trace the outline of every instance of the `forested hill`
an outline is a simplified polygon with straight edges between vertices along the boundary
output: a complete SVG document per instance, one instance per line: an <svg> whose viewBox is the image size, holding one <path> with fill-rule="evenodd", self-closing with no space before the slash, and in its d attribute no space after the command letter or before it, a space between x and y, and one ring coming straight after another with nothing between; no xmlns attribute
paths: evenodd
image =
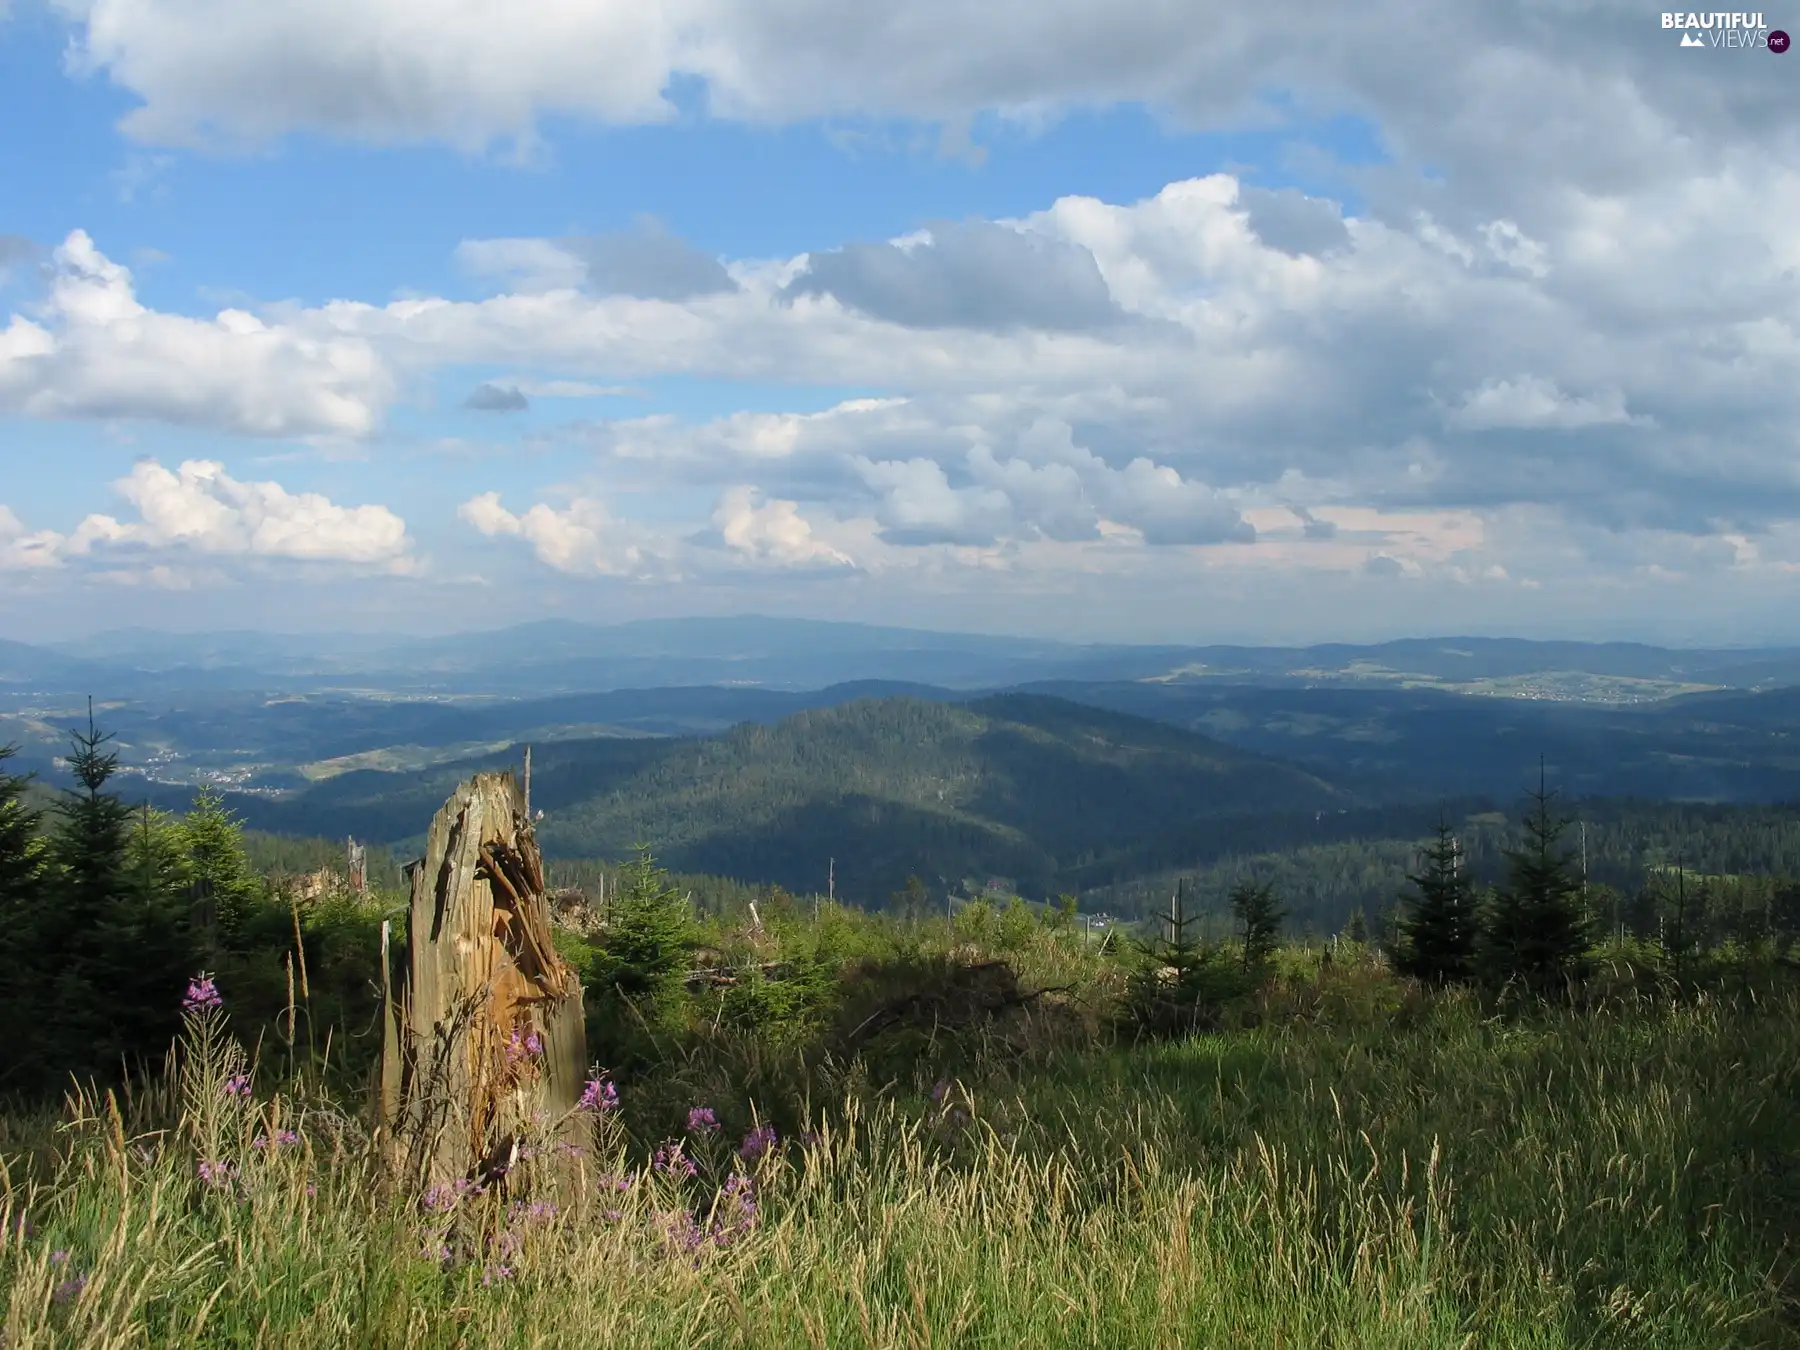
<svg viewBox="0 0 1800 1350"><path fill-rule="evenodd" d="M1182 835L1199 819L1337 810L1354 804L1350 794L1312 772L1167 725L1041 696L1006 694L957 705L901 697L862 701L800 713L773 725L742 725L718 736L667 740L579 739L535 749L532 802L547 813L539 835L553 857L621 856L640 840L653 843L664 863L679 870L749 877L814 891L824 882L828 859L835 859L841 896L879 902L913 873L930 880L993 875L1040 894L1071 873ZM348 773L284 801L244 798L235 803L251 825L285 832L357 837L379 843L416 839L456 782L478 767L517 766L511 751L414 773Z"/></svg>

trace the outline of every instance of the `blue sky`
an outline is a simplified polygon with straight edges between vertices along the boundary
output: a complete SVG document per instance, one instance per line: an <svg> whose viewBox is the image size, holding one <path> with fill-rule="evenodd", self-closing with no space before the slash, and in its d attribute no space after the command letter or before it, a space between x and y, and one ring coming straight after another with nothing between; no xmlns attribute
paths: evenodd
<svg viewBox="0 0 1800 1350"><path fill-rule="evenodd" d="M1623 6L1476 7L1444 30L1346 23L1328 6L1294 29L1232 11L1072 0L982 11L917 0L881 22L844 3L564 0L506 23L476 8L442 21L416 0L294 0L248 11L205 0L17 0L0 37L0 624L8 636L61 636L115 625L462 628L471 587L524 617L773 612L1152 641L1340 639L1454 630L1755 642L1793 639L1800 546L1795 400L1800 162L1789 64L1765 51L1679 53L1652 15Z"/></svg>

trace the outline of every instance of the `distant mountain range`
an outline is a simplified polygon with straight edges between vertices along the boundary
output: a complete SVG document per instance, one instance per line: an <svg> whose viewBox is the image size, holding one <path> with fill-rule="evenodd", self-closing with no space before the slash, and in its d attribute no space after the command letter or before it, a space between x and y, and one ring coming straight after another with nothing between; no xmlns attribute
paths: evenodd
<svg viewBox="0 0 1800 1350"><path fill-rule="evenodd" d="M1048 640L936 632L856 624L744 616L641 621L607 626L554 621L439 639L246 633L174 634L129 630L44 646L0 641L0 695L19 698L91 693L112 700L206 691L527 696L692 685L750 686L795 692L862 680L916 683L963 691L1046 681L1151 680L1291 686L1418 687L1597 702L1631 701L1708 688L1758 689L1800 683L1800 648L1677 650L1625 643L1592 644L1461 637L1299 647L1081 645Z"/></svg>

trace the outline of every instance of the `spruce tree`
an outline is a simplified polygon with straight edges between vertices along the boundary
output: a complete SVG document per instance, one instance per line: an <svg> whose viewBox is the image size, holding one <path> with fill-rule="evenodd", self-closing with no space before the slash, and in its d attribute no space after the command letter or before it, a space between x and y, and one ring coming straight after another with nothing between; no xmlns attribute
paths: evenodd
<svg viewBox="0 0 1800 1350"><path fill-rule="evenodd" d="M641 845L634 860L622 870L608 929L602 941L605 957L604 982L629 998L667 999L679 992L696 938L694 923L683 895L669 884L668 874L658 867L648 848Z"/></svg>
<svg viewBox="0 0 1800 1350"><path fill-rule="evenodd" d="M24 1052L42 1014L35 997L41 975L32 956L38 916L45 905L45 851L39 830L41 815L24 804L28 777L6 773L3 765L18 752L15 745L0 746L0 1041L10 1049L0 1060L0 1091L17 1085L27 1065Z"/></svg>
<svg viewBox="0 0 1800 1350"><path fill-rule="evenodd" d="M1400 938L1395 955L1396 968L1404 974L1435 984L1462 983L1473 977L1475 944L1474 897L1466 873L1462 870L1459 844L1446 822L1440 821L1436 840L1423 851L1421 873L1407 875L1414 892L1398 925Z"/></svg>
<svg viewBox="0 0 1800 1350"><path fill-rule="evenodd" d="M1515 983L1533 994L1549 996L1586 977L1590 925L1573 859L1560 843L1571 819L1552 813L1553 794L1544 787L1541 774L1539 789L1530 795L1531 806L1524 819L1525 840L1520 848L1505 852L1509 875L1494 897L1482 945L1482 960L1490 978L1499 983Z"/></svg>
<svg viewBox="0 0 1800 1350"><path fill-rule="evenodd" d="M204 787L197 792L191 808L178 827L178 838L185 857L185 885L192 907L193 921L208 949L216 950L237 947L246 915L261 888L245 852L241 822L226 808L222 794L216 788Z"/></svg>
<svg viewBox="0 0 1800 1350"><path fill-rule="evenodd" d="M87 731L74 733L67 763L79 786L65 792L49 842L53 903L42 907L32 948L39 970L53 982L41 1034L33 1039L38 1071L53 1081L69 1073L113 1075L165 1050L179 1022L178 1003L183 980L192 970L183 917L161 869L153 865L156 848L142 837L153 821L140 820L135 842L133 810L108 787L117 770L118 754L102 749L112 736L98 732L90 712Z"/></svg>
<svg viewBox="0 0 1800 1350"><path fill-rule="evenodd" d="M1276 900L1272 885L1243 881L1230 892L1229 900L1232 910L1240 926L1243 949L1242 957L1244 969L1250 972L1261 971L1278 947L1282 921L1285 916Z"/></svg>

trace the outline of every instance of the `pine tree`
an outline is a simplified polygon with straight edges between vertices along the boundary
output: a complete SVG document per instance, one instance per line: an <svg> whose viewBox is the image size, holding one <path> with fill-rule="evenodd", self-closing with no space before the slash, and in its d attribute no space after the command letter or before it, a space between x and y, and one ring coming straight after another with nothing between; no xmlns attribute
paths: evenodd
<svg viewBox="0 0 1800 1350"><path fill-rule="evenodd" d="M1285 915L1276 900L1272 885L1244 881L1235 886L1229 897L1232 911L1240 926L1243 945L1242 958L1244 969L1249 972L1261 971L1278 947L1282 921Z"/></svg>
<svg viewBox="0 0 1800 1350"><path fill-rule="evenodd" d="M1473 895L1466 873L1462 870L1459 844L1446 822L1440 821L1436 840L1422 852L1423 870L1406 878L1415 890L1398 925L1399 939L1395 955L1396 968L1402 973L1434 984L1463 983L1472 977L1476 942Z"/></svg>
<svg viewBox="0 0 1800 1350"><path fill-rule="evenodd" d="M1554 794L1545 788L1541 775L1539 790L1529 795L1532 805L1523 821L1526 837L1522 848L1507 851L1508 879L1494 896L1482 946L1482 961L1490 978L1499 983L1515 982L1529 992L1548 997L1588 975L1589 919L1572 857L1559 844L1571 820L1551 813Z"/></svg>

